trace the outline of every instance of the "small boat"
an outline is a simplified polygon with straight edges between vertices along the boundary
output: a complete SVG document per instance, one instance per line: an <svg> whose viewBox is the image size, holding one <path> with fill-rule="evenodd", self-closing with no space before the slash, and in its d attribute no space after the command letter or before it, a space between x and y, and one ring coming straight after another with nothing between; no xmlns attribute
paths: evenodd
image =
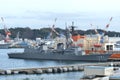
<svg viewBox="0 0 120 80"><path fill-rule="evenodd" d="M7 43L3 41L5 40L1 40L0 43L0 49L8 49L10 47L10 43Z"/></svg>

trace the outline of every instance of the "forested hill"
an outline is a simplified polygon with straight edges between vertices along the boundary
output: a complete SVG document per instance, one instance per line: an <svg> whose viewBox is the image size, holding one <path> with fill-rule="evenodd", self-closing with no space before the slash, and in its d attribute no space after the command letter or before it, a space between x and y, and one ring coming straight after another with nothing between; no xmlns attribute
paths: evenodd
<svg viewBox="0 0 120 80"><path fill-rule="evenodd" d="M9 37L14 38L16 37L18 32L19 32L19 37L25 39L23 38L34 39L37 37L46 38L50 35L51 29L52 28L48 28L34 29L30 29L29 27L23 28L17 27L19 28L11 28L9 29L11 33L11 36ZM77 30L77 32L81 35L86 35L95 34L95 31L92 29L88 30L85 30L87 31L81 30ZM120 32L111 31L107 31L106 33L105 31L105 34L111 37L115 37L113 36L119 37L120 36ZM65 34L66 30L65 32L65 29L55 28L55 30L59 33ZM3 29L1 29L0 32L0 34L5 35L5 33ZM103 32L103 30L99 29L98 28L98 32ZM55 37L55 34L54 35Z"/></svg>

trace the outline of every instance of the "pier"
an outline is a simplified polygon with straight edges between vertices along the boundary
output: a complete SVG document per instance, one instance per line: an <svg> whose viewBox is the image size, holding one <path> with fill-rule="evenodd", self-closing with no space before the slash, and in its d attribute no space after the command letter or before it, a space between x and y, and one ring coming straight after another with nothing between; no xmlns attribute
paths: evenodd
<svg viewBox="0 0 120 80"><path fill-rule="evenodd" d="M85 66L109 66L120 67L120 62L105 62L101 63L91 63L77 64L72 65L60 66L51 67L37 68L26 68L22 69L24 68L18 69L10 69L2 70L1 68L0 72L0 75L6 75L21 74L37 74L52 73L59 73L68 72L79 71L83 71Z"/></svg>

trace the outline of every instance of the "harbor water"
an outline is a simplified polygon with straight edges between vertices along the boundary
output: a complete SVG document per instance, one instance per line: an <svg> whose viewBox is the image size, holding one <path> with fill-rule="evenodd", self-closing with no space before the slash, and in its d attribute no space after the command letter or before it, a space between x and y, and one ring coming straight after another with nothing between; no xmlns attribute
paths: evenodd
<svg viewBox="0 0 120 80"><path fill-rule="evenodd" d="M68 65L77 64L84 63L86 62L74 61L59 61L43 60L32 60L16 59L12 59L8 58L8 57L7 53L14 52L22 52L25 50L23 49L0 49L0 69L9 69L24 68L35 68L40 67L38 68L47 67L60 66L64 65ZM83 72L79 72L81 71L77 72L72 72L58 73L40 74L26 74L22 75L24 74L14 75L0 75L0 80L81 80L79 79L83 76Z"/></svg>

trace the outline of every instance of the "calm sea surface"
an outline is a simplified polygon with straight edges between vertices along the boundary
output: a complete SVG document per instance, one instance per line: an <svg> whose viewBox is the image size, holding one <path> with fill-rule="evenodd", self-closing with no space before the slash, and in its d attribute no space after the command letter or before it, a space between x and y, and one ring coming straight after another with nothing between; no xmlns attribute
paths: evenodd
<svg viewBox="0 0 120 80"><path fill-rule="evenodd" d="M0 69L6 69L21 68L28 68L41 67L56 66L62 65L66 65L77 64L83 63L85 62L73 61L58 61L42 60L32 60L16 59L9 59L7 53L14 52L22 52L25 50L21 49L0 49ZM38 74L26 75L0 75L0 80L80 80L81 76L83 76L83 72L65 72L67 73L51 74L53 73L47 74L42 74L36 75Z"/></svg>

